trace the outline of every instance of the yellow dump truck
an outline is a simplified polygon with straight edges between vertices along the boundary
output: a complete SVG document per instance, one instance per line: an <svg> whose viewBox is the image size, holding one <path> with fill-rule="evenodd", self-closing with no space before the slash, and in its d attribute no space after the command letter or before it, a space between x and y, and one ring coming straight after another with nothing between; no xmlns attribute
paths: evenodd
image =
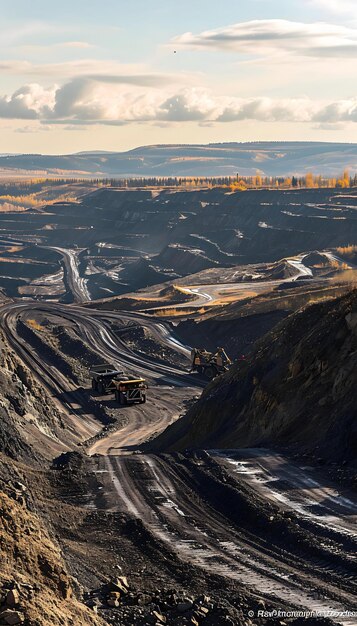
<svg viewBox="0 0 357 626"><path fill-rule="evenodd" d="M115 379L118 379L124 376L123 370L119 370L114 364L106 364L96 365L92 366L89 371L89 375L91 379L92 390L97 392L101 395L109 394L114 393L115 389L114 382Z"/></svg>
<svg viewBox="0 0 357 626"><path fill-rule="evenodd" d="M115 400L121 405L129 405L137 403L142 404L146 402L146 395L147 385L145 379L137 379L127 377L112 381L115 388Z"/></svg>

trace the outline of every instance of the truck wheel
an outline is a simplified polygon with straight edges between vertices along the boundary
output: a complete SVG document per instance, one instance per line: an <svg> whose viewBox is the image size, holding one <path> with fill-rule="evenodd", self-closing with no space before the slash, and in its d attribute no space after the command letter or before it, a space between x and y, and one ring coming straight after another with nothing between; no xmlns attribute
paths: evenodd
<svg viewBox="0 0 357 626"><path fill-rule="evenodd" d="M120 404L120 392L116 390L115 393L115 398L116 402Z"/></svg>
<svg viewBox="0 0 357 626"><path fill-rule="evenodd" d="M127 403L127 399L125 395L121 392L118 392L119 400L119 404L122 405L126 405Z"/></svg>

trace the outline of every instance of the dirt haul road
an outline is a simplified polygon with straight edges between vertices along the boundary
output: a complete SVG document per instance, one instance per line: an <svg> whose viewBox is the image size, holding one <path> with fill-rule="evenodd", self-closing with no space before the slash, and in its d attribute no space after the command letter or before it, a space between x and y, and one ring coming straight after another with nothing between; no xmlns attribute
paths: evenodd
<svg viewBox="0 0 357 626"><path fill-rule="evenodd" d="M328 488L304 468L297 468L288 460L274 453L255 451L236 453L220 451L173 456L136 455L122 456L123 448L128 452L166 426L175 407L176 394L189 383L193 386L195 379L174 367L168 368L127 348L110 330L109 320L124 320L126 314L104 313L76 307L33 304L6 305L1 312L1 323L9 341L38 378L62 401L65 410L70 412L79 432L89 422L94 429L96 418L95 408L91 416L80 410L83 397L80 390L76 399L78 412L65 399L69 389L64 376L59 376L17 332L17 320L31 313L60 316L75 323L85 342L90 343L105 360L115 360L126 367L165 385L161 398L167 409L167 417L161 420L150 419L148 412L149 403L132 415L124 427L101 439L94 439L88 449L90 454L102 454L92 458L93 472L101 477L102 489L88 494L90 506L123 513L141 520L153 537L176 555L177 561L246 586L258 593L281 602L283 606L324 613L342 614L336 621L351 626L356 623L354 617L342 615L343 611L356 609L357 586L353 578L356 548L355 526L357 503L353 495L340 493L333 485ZM155 330L163 341L167 341L182 351L188 350L170 338L168 328L161 323ZM143 323L153 325L154 321L145 319ZM83 437L91 437L84 429ZM132 320L136 314L127 314Z"/></svg>
<svg viewBox="0 0 357 626"><path fill-rule="evenodd" d="M168 365L130 349L111 329L110 323L114 321L116 325L134 320L151 329L161 342L187 356L189 350L170 334L168 326L163 323L157 325L150 319L144 319L134 314L111 313L106 315L101 312L74 306L33 303L27 304L12 304L2 307L0 314L1 325L11 346L32 371L39 382L45 385L67 416L67 426L75 431L74 443L87 442L89 452L94 453L126 452L127 446L135 446L146 441L166 428L172 421L178 417L186 400L199 393L204 385L203 381L178 367ZM32 343L33 338L23 336L19 328L19 323L35 317L41 320L41 316L48 321L53 316L55 325L61 318L64 324L73 323L84 345L90 347L103 362L114 363L118 369L124 369L126 373L145 378L149 384L150 401L145 407L136 405L127 409L120 418L118 427L111 430L107 435L99 418L102 404L108 402L108 398L92 395L89 389L80 388L60 370L58 364L48 353ZM120 409L112 399L108 403L120 414Z"/></svg>
<svg viewBox="0 0 357 626"><path fill-rule="evenodd" d="M258 449L235 450L231 452L224 450L211 452L214 458L223 465L232 476L238 476L266 499L281 506L286 510L292 511L316 526L326 528L337 535L344 535L350 538L352 542L357 542L357 502L340 492L340 489L325 477L320 477L314 467L293 465L280 455L264 448ZM351 562L357 561L357 556L350 554Z"/></svg>
<svg viewBox="0 0 357 626"><path fill-rule="evenodd" d="M90 294L87 287L87 283L86 279L80 276L79 265L79 256L83 250L73 250L65 248L55 247L50 248L62 255L65 274L65 283L67 283L67 287L72 294L75 302L86 302L90 300Z"/></svg>
<svg viewBox="0 0 357 626"><path fill-rule="evenodd" d="M96 471L100 473L102 489L100 495L92 493L90 503L103 508L103 499L108 510L123 512L141 520L156 539L176 554L178 560L226 579L232 580L270 598L280 601L283 606L295 607L319 614L342 614L337 621L352 626L356 618L342 615L344 611L356 609L356 585L353 579L355 543L354 539L324 527L323 522L318 526L306 524L303 517L286 518L284 507L270 507L265 500L251 491L243 490L239 479L231 480L228 474L208 456L198 454L177 459L147 455L126 457L104 457L97 460Z"/></svg>

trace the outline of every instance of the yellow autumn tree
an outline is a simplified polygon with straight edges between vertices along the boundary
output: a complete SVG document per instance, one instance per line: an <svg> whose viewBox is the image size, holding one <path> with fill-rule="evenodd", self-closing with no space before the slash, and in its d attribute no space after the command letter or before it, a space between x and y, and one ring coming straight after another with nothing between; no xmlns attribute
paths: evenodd
<svg viewBox="0 0 357 626"><path fill-rule="evenodd" d="M313 174L310 172L308 172L305 177L305 184L307 188L311 188L315 187L315 183Z"/></svg>
<svg viewBox="0 0 357 626"><path fill-rule="evenodd" d="M349 171L346 169L345 169L341 178L337 180L336 185L337 188L348 188L350 185Z"/></svg>
<svg viewBox="0 0 357 626"><path fill-rule="evenodd" d="M230 187L233 192L238 191L245 191L247 188L245 181L241 180L237 181L236 181L230 185Z"/></svg>

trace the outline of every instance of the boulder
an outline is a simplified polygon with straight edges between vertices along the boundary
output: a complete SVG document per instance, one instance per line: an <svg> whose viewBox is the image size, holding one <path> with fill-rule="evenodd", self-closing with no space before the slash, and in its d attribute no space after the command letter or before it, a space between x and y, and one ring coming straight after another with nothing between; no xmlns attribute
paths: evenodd
<svg viewBox="0 0 357 626"><path fill-rule="evenodd" d="M15 626L24 623L25 619L23 614L17 611L12 610L10 609L6 609L6 610L2 612L0 617L2 622L7 625L11 626Z"/></svg>
<svg viewBox="0 0 357 626"><path fill-rule="evenodd" d="M126 577L124 576L120 576L115 579L110 585L111 589L115 591L118 591L124 593L128 593L129 587L129 585Z"/></svg>
<svg viewBox="0 0 357 626"><path fill-rule="evenodd" d="M203 618L207 617L208 613L209 613L209 609L203 606L200 606L200 607L196 609L195 613L199 618Z"/></svg>
<svg viewBox="0 0 357 626"><path fill-rule="evenodd" d="M20 600L20 596L18 590L16 589L12 589L7 593L6 600L6 605L11 608L13 608L17 605L18 605Z"/></svg>
<svg viewBox="0 0 357 626"><path fill-rule="evenodd" d="M22 483L19 481L15 481L14 484L14 488L19 491L23 492L27 491L27 487Z"/></svg>
<svg viewBox="0 0 357 626"><path fill-rule="evenodd" d="M181 613L184 613L188 611L192 608L193 604L194 603L190 600L184 600L186 601L179 602L177 606L177 610Z"/></svg>
<svg viewBox="0 0 357 626"><path fill-rule="evenodd" d="M149 604L153 601L152 596L143 594L139 596L137 602L139 606L144 606Z"/></svg>
<svg viewBox="0 0 357 626"><path fill-rule="evenodd" d="M117 607L120 605L120 601L121 593L118 591L111 591L107 599L107 602L108 606L113 607Z"/></svg>

